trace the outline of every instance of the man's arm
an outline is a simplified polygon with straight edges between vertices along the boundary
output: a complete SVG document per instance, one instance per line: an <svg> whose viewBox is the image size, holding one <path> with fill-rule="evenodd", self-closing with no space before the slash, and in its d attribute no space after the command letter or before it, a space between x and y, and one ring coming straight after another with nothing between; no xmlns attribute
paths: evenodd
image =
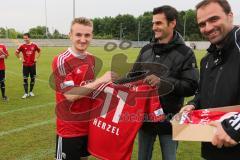
<svg viewBox="0 0 240 160"><path fill-rule="evenodd" d="M240 113L238 114L237 114L228 119L225 120L221 123L223 128L229 136L237 142L239 143L240 141Z"/></svg>
<svg viewBox="0 0 240 160"><path fill-rule="evenodd" d="M34 62L35 61L36 62L40 56L41 54L41 50L36 44L36 54Z"/></svg>
<svg viewBox="0 0 240 160"><path fill-rule="evenodd" d="M116 73L108 71L101 77L92 82L82 86L77 87L73 87L69 90L64 93L64 95L68 101L69 101L73 102L84 97L89 94L96 89L102 84L107 83L113 81L115 81L118 77Z"/></svg>
<svg viewBox="0 0 240 160"><path fill-rule="evenodd" d="M9 55L6 47L4 45L3 48L0 48L0 58L4 59L8 59L7 58Z"/></svg>
<svg viewBox="0 0 240 160"><path fill-rule="evenodd" d="M16 57L21 61L23 60L21 56L20 57L21 47L20 45L16 50L15 53Z"/></svg>
<svg viewBox="0 0 240 160"><path fill-rule="evenodd" d="M200 94L198 93L196 93L193 100L189 101L186 106L182 107L180 111L179 110L180 114L182 112L188 112L197 108L199 108L200 104Z"/></svg>
<svg viewBox="0 0 240 160"><path fill-rule="evenodd" d="M110 72L107 72L101 77L90 83L86 84L82 86L75 86L74 82L73 81L71 73L70 72L67 76L65 73L66 70L68 70L67 66L65 66L65 63L60 64L58 60L58 57L55 57L52 63L52 71L53 71L51 80L54 85L55 86L51 86L55 89L55 91L60 93L64 95L67 100L72 102L78 99L80 99L89 94L94 90L98 88L101 84L109 82L118 78L117 74L114 73L109 71ZM63 71L64 69L64 73Z"/></svg>
<svg viewBox="0 0 240 160"><path fill-rule="evenodd" d="M240 144L240 113L238 114L236 114L231 117L227 119L226 119L220 123L221 122L213 122L209 124L215 127L216 127L216 132L213 138L212 143L213 145L219 147L217 148L221 148L223 146L227 147L231 147L237 145L239 142Z"/></svg>
<svg viewBox="0 0 240 160"><path fill-rule="evenodd" d="M181 71L179 78L173 77L171 75L163 79L165 80L172 83L174 86L174 88L173 93L177 95L186 97L194 95L198 87L199 74L198 71L196 61L196 59L193 52L189 50L190 54L187 54L187 55L183 63Z"/></svg>
<svg viewBox="0 0 240 160"><path fill-rule="evenodd" d="M195 109L199 109L201 107L200 102L201 96L200 98L201 81L204 70L204 65L203 60L201 60L200 67L200 78L198 88L193 99L188 102L187 105L181 108L180 112L187 112Z"/></svg>

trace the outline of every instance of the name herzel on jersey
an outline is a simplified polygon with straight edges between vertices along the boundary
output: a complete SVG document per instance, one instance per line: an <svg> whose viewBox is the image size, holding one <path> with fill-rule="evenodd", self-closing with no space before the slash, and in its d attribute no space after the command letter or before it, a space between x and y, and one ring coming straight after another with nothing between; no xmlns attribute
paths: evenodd
<svg viewBox="0 0 240 160"><path fill-rule="evenodd" d="M93 120L93 125L97 126L99 128L108 132L112 134L114 134L118 136L119 136L119 128L115 126L108 124L96 118Z"/></svg>

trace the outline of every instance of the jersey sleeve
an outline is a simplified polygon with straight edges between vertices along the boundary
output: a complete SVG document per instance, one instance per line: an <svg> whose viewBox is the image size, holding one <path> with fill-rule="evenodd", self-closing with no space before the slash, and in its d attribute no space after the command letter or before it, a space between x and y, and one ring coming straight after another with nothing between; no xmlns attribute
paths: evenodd
<svg viewBox="0 0 240 160"><path fill-rule="evenodd" d="M41 50L37 44L35 44L35 50L38 52L42 51Z"/></svg>
<svg viewBox="0 0 240 160"><path fill-rule="evenodd" d="M75 86L75 84L73 78L73 73L68 73L70 74L67 74L65 78L61 84L60 85L61 89L67 91L65 90L69 90Z"/></svg>
<svg viewBox="0 0 240 160"><path fill-rule="evenodd" d="M22 53L22 45L18 46L18 48L16 49L16 53L19 54L21 51Z"/></svg>
<svg viewBox="0 0 240 160"><path fill-rule="evenodd" d="M153 122L157 122L161 121L165 119L165 116L159 100L159 97L155 94L151 95L151 93L148 99L147 106L147 111L146 111L148 115L148 117L147 121ZM152 92L154 92L153 90Z"/></svg>
<svg viewBox="0 0 240 160"><path fill-rule="evenodd" d="M240 113L234 115L228 119L226 119L223 121L222 122L222 126L226 133L233 139L238 143L240 143Z"/></svg>
<svg viewBox="0 0 240 160"><path fill-rule="evenodd" d="M68 87L73 87L74 85L74 83L72 77L72 73L70 73L66 74L67 71L66 70L67 68L65 63L60 64L60 60L59 62L58 57L55 57L52 64L52 78L52 83L54 83L54 87L55 91L64 93L65 92L71 88Z"/></svg>
<svg viewBox="0 0 240 160"><path fill-rule="evenodd" d="M3 45L2 47L3 53L1 54L4 54L7 58L9 55L8 51L6 47L6 46Z"/></svg>

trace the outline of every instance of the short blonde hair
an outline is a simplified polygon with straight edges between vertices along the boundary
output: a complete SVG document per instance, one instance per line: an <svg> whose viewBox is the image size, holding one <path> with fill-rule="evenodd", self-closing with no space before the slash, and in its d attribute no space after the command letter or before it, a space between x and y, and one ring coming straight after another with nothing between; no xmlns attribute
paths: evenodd
<svg viewBox="0 0 240 160"><path fill-rule="evenodd" d="M71 26L71 32L72 30L72 26L75 24L81 24L87 26L93 27L93 23L92 20L89 19L84 17L77 17L79 18L76 18L72 21Z"/></svg>

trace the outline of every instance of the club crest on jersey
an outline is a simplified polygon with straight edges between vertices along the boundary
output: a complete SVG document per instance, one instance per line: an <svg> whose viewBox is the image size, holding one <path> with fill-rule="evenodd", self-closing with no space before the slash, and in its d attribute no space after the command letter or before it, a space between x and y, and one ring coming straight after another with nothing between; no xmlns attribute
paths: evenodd
<svg viewBox="0 0 240 160"><path fill-rule="evenodd" d="M76 72L78 74L82 73L81 69L79 67Z"/></svg>

